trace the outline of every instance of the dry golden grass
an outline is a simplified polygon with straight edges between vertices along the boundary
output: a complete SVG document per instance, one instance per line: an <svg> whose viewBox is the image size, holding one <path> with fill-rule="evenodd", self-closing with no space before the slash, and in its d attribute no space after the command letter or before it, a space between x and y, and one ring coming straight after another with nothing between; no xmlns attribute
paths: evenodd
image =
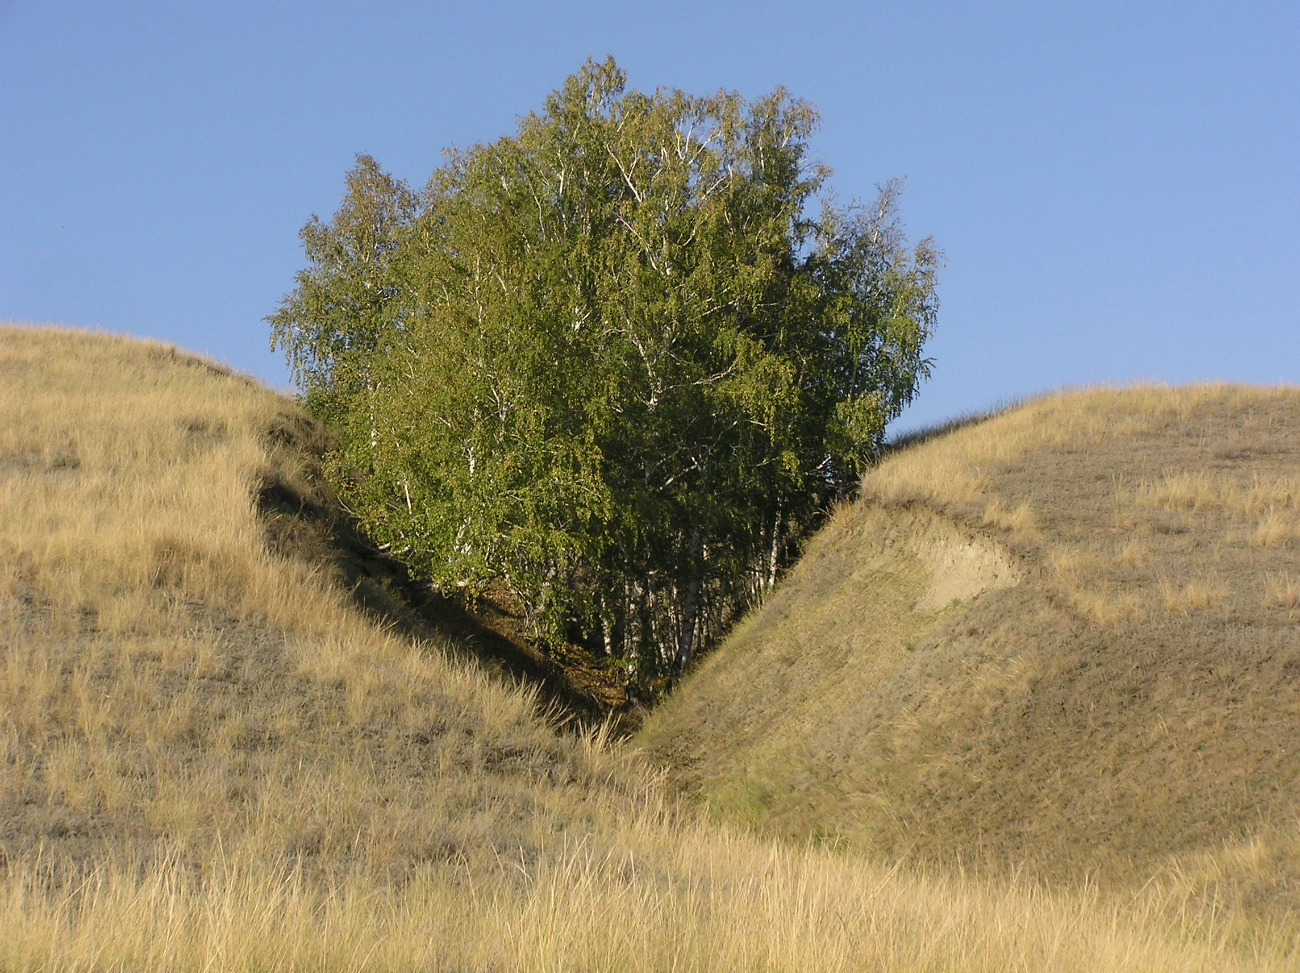
<svg viewBox="0 0 1300 973"><path fill-rule="evenodd" d="M1294 617L1296 612L1300 609L1300 576L1281 574L1266 575L1265 588L1266 595L1264 605L1271 607L1276 606L1286 609Z"/></svg>
<svg viewBox="0 0 1300 973"><path fill-rule="evenodd" d="M1214 864L1190 859L1173 879L1122 899L1088 887L1051 893L1035 883L888 867L848 851L779 842L705 821L663 799L654 772L600 733L559 733L539 716L535 695L494 678L451 643L413 639L361 609L334 552L306 558L311 545L284 542L295 518L257 508L268 484L306 504L324 502L312 479L313 428L291 403L215 366L151 343L55 330L0 327L0 832L0 970L1096 970L1236 970L1297 966L1290 939L1224 922L1200 875ZM977 673L985 706L1035 678L1029 662ZM1000 588L1007 566L974 547L953 568ZM913 555L902 581L923 588L922 556ZM804 719L818 719L817 700L809 698Z"/></svg>
<svg viewBox="0 0 1300 973"><path fill-rule="evenodd" d="M1177 581L1163 576L1159 581L1159 590L1164 610L1169 613L1191 614L1194 612L1226 607L1231 597L1231 592L1226 586L1211 578L1194 578L1187 580Z"/></svg>
<svg viewBox="0 0 1300 973"><path fill-rule="evenodd" d="M218 856L201 875L168 859L136 867L118 862L97 866L72 889L51 896L39 867L10 878L0 903L0 964L13 971L42 969L441 970L776 971L1098 970L1223 971L1282 968L1295 962L1246 930L1224 930L1214 904L1154 886L1134 899L1106 901L1095 892L1059 895L1025 884L1002 888L960 877L929 876L873 865L825 850L789 848L712 826L643 819L612 823L613 851L594 838L558 839L529 864L505 861L471 868L418 866L401 885L376 885L353 872L325 887L295 863L239 854Z"/></svg>
<svg viewBox="0 0 1300 973"><path fill-rule="evenodd" d="M1035 538L1039 534L1037 517L1028 503L1022 503L1012 510L1006 509L998 498L993 498L985 504L981 520L983 524L1019 534L1026 538Z"/></svg>
<svg viewBox="0 0 1300 973"><path fill-rule="evenodd" d="M1266 548L1285 546L1300 541L1300 518L1294 514L1289 515L1277 512L1271 508L1259 519L1250 536L1251 546Z"/></svg>
<svg viewBox="0 0 1300 973"><path fill-rule="evenodd" d="M840 510L789 577L647 724L640 738L680 791L772 835L814 837L879 856L1001 874L1010 870L1069 885L1089 876L1110 894L1145 884L1220 903L1223 928L1249 929L1276 944L1297 933L1299 843L1270 839L1278 853L1235 868L1232 886L1207 878L1245 837L1286 833L1300 816L1300 705L1293 689L1300 666L1299 596L1292 537L1300 460L1300 390L1216 387L1095 389L1037 400L898 450L864 478L862 503ZM957 601L937 602L926 594L969 544L1000 550L1013 567L1015 584L972 586Z"/></svg>

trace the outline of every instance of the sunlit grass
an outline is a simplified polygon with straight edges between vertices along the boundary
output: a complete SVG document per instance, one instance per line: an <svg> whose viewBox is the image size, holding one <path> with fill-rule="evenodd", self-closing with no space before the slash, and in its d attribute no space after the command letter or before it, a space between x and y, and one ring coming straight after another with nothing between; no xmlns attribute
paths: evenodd
<svg viewBox="0 0 1300 973"><path fill-rule="evenodd" d="M1295 967L1292 939L1226 923L1201 878L1155 882L1139 895L1112 896L1086 884L1053 890L1024 878L964 875L798 840L782 841L712 822L665 796L656 771L606 732L559 732L541 715L535 694L491 677L448 642L411 638L361 609L333 562L278 551L256 497L271 482L323 504L312 470L312 428L293 404L219 367L152 343L47 329L0 328L0 710L0 970L28 970L1200 970ZM979 499L982 529L1032 539L1047 528L1036 502L987 507L988 473L948 484L964 499ZM903 600L920 598L953 538L939 523L918 524L935 543L913 547L896 584ZM1029 658L979 673L971 696L990 710L1051 670ZM1020 577L992 544L971 547L954 571L981 590L1012 592ZM813 721L869 684L863 670L839 675L840 696L809 697L803 719ZM847 507L826 537L863 540L862 525ZM1295 607L1289 573L1265 592L1281 612ZM808 663L813 643L783 646L791 668ZM897 646L920 635L906 624L888 631ZM863 566L829 548L848 579ZM841 605L860 611L863 596L848 586ZM941 617L951 602L931 591Z"/></svg>
<svg viewBox="0 0 1300 973"><path fill-rule="evenodd" d="M1182 388L1093 389L1047 397L912 442L888 455L863 481L863 503L840 509L784 583L648 722L640 740L668 767L675 787L704 801L722 819L747 821L768 835L808 836L870 855L996 874L1009 871L1072 887L1089 877L1108 893L1158 885L1175 898L1212 904L1205 934L1247 938L1285 952L1294 928L1297 845L1290 833L1300 802L1300 758L1295 751L1298 593L1294 562L1295 472L1300 466L1300 391L1211 385ZM1234 849L1263 835L1275 853L1242 860Z"/></svg>

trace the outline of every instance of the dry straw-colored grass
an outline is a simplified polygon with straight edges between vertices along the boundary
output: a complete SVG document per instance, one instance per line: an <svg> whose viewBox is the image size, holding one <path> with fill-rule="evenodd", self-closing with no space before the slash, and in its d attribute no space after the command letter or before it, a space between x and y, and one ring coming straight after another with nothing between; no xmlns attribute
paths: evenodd
<svg viewBox="0 0 1300 973"><path fill-rule="evenodd" d="M1283 574L1271 574L1265 577L1265 605L1284 608L1294 616L1296 612L1300 611L1300 576Z"/></svg>
<svg viewBox="0 0 1300 973"><path fill-rule="evenodd" d="M559 733L539 716L535 696L491 677L451 644L410 638L359 609L335 558L308 558L275 540L288 528L257 509L259 491L275 483L309 503L321 503L308 450L317 434L292 403L218 367L156 344L59 330L0 327L0 834L0 968L7 970L1095 970L1233 970L1295 966L1290 941L1226 923L1201 882L1154 884L1137 897L1116 898L1089 887L1051 892L1033 882L928 873L825 847L778 841L708 822L667 800L638 756L599 733ZM1033 677L1029 666L981 681L987 700Z"/></svg>
<svg viewBox="0 0 1300 973"><path fill-rule="evenodd" d="M326 887L293 863L243 855L218 857L200 876L168 859L137 868L116 863L98 866L70 890L51 895L38 868L10 877L0 904L0 961L6 969L327 970L432 970L787 971L1093 970L1220 971L1277 968L1291 959L1220 928L1214 904L1151 889L1137 899L1105 901L1093 892L1058 895L1027 885L999 889L965 878L926 876L877 866L827 851L794 849L710 826L653 820L609 822L617 850L600 849L596 838L560 839L529 865L505 862L469 868L415 867L402 885L376 884L352 872Z"/></svg>
<svg viewBox="0 0 1300 973"><path fill-rule="evenodd" d="M1292 833L1300 812L1300 749L1295 744L1300 637L1293 537L1300 452L1300 390L1213 385L1182 388L1091 389L1037 400L907 445L866 475L861 503L839 510L786 581L647 723L641 738L679 790L773 835L809 835L869 854L998 873L1013 870L1071 886L1087 874L1108 892L1154 886L1215 904L1217 929L1246 930L1279 948L1298 932L1300 845ZM1013 584L940 585L941 576L971 562L965 551L991 549L1012 563ZM1274 854L1243 859L1235 850L1263 835ZM930 597L936 585L961 594L944 602Z"/></svg>

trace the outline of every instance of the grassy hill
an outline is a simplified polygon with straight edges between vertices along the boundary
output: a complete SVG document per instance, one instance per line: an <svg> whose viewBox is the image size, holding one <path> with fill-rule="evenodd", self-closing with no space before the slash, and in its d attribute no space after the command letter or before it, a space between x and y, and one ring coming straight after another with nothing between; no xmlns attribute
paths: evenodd
<svg viewBox="0 0 1300 973"><path fill-rule="evenodd" d="M523 660L496 660L492 630L422 596L357 537L315 473L326 438L291 402L213 364L153 343L50 329L0 327L0 970L875 970L1034 969L1232 970L1297 966L1287 930L1239 920L1202 896L1204 884L1153 881L1139 895L1065 890L999 877L965 877L768 836L706 818L666 797L655 772L631 749L596 733L561 730ZM995 585L1029 574L1018 554L1005 567L994 555ZM768 607L794 613L800 573ZM1284 568L1277 568L1279 618L1294 610ZM834 807L819 782L808 791L828 822ZM917 628L915 655L939 655ZM1165 508L1153 492L1153 516L1195 516ZM912 585L930 584L916 559ZM1284 557L1289 540L1260 549ZM735 760L754 746L735 737Z"/></svg>
<svg viewBox="0 0 1300 973"><path fill-rule="evenodd" d="M1300 691L1300 390L1207 387L1095 390L1049 397L904 445L865 478L863 500L838 511L785 582L649 721L641 738L682 790L775 836L816 836L881 857L1000 873L1015 869L1056 881L1140 882L1164 869L1228 901L1284 918L1300 907Z"/></svg>

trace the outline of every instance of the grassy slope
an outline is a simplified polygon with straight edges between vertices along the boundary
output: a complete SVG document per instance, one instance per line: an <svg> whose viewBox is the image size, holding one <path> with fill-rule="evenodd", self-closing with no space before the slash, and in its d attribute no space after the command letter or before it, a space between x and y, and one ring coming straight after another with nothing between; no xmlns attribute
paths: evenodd
<svg viewBox="0 0 1300 973"><path fill-rule="evenodd" d="M485 843L528 847L534 837L518 823L605 773L571 740L558 737L536 719L527 696L501 688L439 646L388 637L353 607L327 565L274 555L252 499L263 484L302 481L304 469L293 440L310 427L289 403L245 381L161 347L68 334L8 335L4 345L5 421L0 423L3 516L0 632L7 648L0 674L4 743L5 852L12 858L40 845L49 853L98 861L105 847L153 856L160 841L172 856L203 857L216 836L239 835L260 851L323 860L367 854L375 865L469 853Z"/></svg>
<svg viewBox="0 0 1300 973"><path fill-rule="evenodd" d="M450 642L417 638L395 590L319 526L326 497L312 480L314 430L292 403L209 364L154 344L45 329L0 328L0 849L0 969L603 969L640 970L1247 969L1292 963L1290 941L1230 926L1185 891L1156 887L1130 901L895 871L853 855L783 845L674 810L626 751L587 736L557 734L538 715L533 696L495 678ZM293 497L311 516L292 514Z"/></svg>
<svg viewBox="0 0 1300 973"><path fill-rule="evenodd" d="M866 478L863 501L840 510L781 588L654 714L640 738L685 790L776 835L821 835L878 855L1002 871L1021 868L1056 879L1094 875L1107 882L1174 874L1228 901L1278 916L1300 907L1296 818L1300 810L1300 625L1300 391L1198 387L1085 392L1046 398L898 451Z"/></svg>

